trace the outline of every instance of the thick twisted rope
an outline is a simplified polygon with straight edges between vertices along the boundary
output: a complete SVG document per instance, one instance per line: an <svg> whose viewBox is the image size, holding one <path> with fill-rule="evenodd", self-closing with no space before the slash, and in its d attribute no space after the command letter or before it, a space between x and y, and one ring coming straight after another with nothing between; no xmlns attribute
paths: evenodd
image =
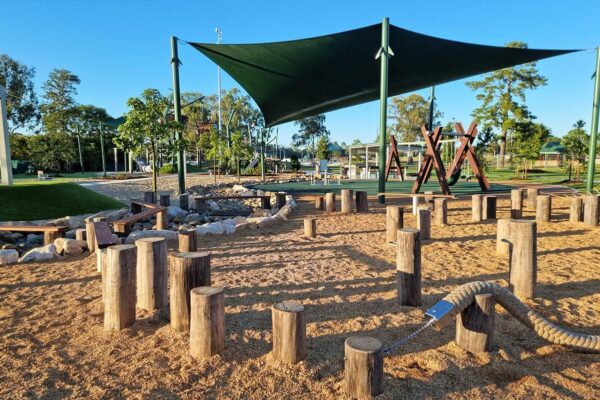
<svg viewBox="0 0 600 400"><path fill-rule="evenodd" d="M600 351L600 336L575 333L560 327L554 324L542 317L521 301L508 290L493 282L476 281L461 286L451 292L443 299L453 305L455 314L460 313L474 301L477 294L493 294L496 301L500 304L512 315L522 323L533 330L539 336L552 343L569 346L583 350L594 351Z"/></svg>

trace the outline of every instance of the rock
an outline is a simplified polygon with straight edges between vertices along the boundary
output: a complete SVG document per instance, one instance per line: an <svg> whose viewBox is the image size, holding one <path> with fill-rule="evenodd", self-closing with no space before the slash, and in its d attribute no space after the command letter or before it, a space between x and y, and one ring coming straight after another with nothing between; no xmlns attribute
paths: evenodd
<svg viewBox="0 0 600 400"><path fill-rule="evenodd" d="M62 254L81 254L87 247L87 241L81 241L73 239L63 238L57 238L54 242L56 249L57 253Z"/></svg>
<svg viewBox="0 0 600 400"><path fill-rule="evenodd" d="M59 257L54 244L50 244L48 245L34 248L25 253L17 262L23 263L21 262L39 261L50 260Z"/></svg>
<svg viewBox="0 0 600 400"><path fill-rule="evenodd" d="M0 231L0 240L7 243L17 243L17 241L23 238L23 235L19 233L13 233L4 231Z"/></svg>
<svg viewBox="0 0 600 400"><path fill-rule="evenodd" d="M12 249L17 250L17 245L13 244L10 244L6 243L8 244L3 244L1 248L2 249Z"/></svg>
<svg viewBox="0 0 600 400"><path fill-rule="evenodd" d="M163 237L169 242L177 243L178 239L178 233L174 231L166 230L150 230L146 231L133 232L125 239L125 244L134 244L136 240L143 238L150 237Z"/></svg>
<svg viewBox="0 0 600 400"><path fill-rule="evenodd" d="M31 233L33 234L28 234L26 238L26 243L31 246L33 247L38 245L43 244L43 235L35 234Z"/></svg>
<svg viewBox="0 0 600 400"><path fill-rule="evenodd" d="M179 223L183 222L188 214L185 210L181 210L181 211L177 213L173 219L174 222Z"/></svg>
<svg viewBox="0 0 600 400"><path fill-rule="evenodd" d="M209 205L210 209L214 211L218 211L222 209L221 208L218 203L213 200L210 200L206 203Z"/></svg>
<svg viewBox="0 0 600 400"><path fill-rule="evenodd" d="M152 229L154 226L155 225L149 222L147 222L142 224L142 229L146 230L147 229Z"/></svg>
<svg viewBox="0 0 600 400"><path fill-rule="evenodd" d="M5 265L17 262L19 257L19 254L17 250L13 249L2 249L4 250L0 250L0 265Z"/></svg>
<svg viewBox="0 0 600 400"><path fill-rule="evenodd" d="M65 233L65 238L71 239L75 239L76 236L75 231L76 230L70 230L66 232Z"/></svg>
<svg viewBox="0 0 600 400"><path fill-rule="evenodd" d="M167 215L170 219L174 219L176 216L181 214L182 213L184 214L184 218L186 214L187 216L187 212L179 207L175 206L168 206L167 209Z"/></svg>
<svg viewBox="0 0 600 400"><path fill-rule="evenodd" d="M202 225L196 228L197 235L203 236L209 234L217 235L224 234L230 234L234 233L236 229L236 225L234 221L230 219L227 220L215 222L207 224Z"/></svg>
<svg viewBox="0 0 600 400"><path fill-rule="evenodd" d="M193 221L197 221L201 220L202 216L200 214L196 213L191 213L193 214L189 214L184 218L183 222L188 223Z"/></svg>

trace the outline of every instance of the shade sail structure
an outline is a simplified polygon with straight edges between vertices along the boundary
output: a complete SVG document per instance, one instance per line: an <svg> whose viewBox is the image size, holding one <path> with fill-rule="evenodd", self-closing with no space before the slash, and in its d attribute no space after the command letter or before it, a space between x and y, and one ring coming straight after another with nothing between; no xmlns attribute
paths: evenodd
<svg viewBox="0 0 600 400"><path fill-rule="evenodd" d="M381 25L378 24L354 30L301 40L256 44L219 44L189 43L220 66L236 80L256 102L264 116L267 127L317 114L378 99L380 84L380 62L374 58L381 47ZM472 44L442 39L417 33L390 25L389 44L394 54L389 61L389 96L396 95L455 80L499 69L572 52L578 50L543 50L510 48Z"/></svg>

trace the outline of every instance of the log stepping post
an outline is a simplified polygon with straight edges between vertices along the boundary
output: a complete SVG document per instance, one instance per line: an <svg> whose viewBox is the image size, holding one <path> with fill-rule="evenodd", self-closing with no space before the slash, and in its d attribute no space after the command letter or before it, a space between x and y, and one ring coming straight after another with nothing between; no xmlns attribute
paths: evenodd
<svg viewBox="0 0 600 400"><path fill-rule="evenodd" d="M187 211L189 210L189 198L188 194L184 193L179 196L179 207L184 210Z"/></svg>
<svg viewBox="0 0 600 400"><path fill-rule="evenodd" d="M298 363L306 358L306 323L304 306L300 304L291 302L281 302L272 306L272 323L273 345L273 357L278 360L289 363Z"/></svg>
<svg viewBox="0 0 600 400"><path fill-rule="evenodd" d="M432 191L425 191L423 192L425 196L424 198L424 202L427 204L433 204L434 200L433 196L434 192Z"/></svg>
<svg viewBox="0 0 600 400"><path fill-rule="evenodd" d="M87 243L87 230L82 228L83 229L76 229L75 234L76 241L77 240L82 241L86 241Z"/></svg>
<svg viewBox="0 0 600 400"><path fill-rule="evenodd" d="M192 289L190 295L190 353L192 357L199 359L207 358L222 352L225 346L225 324L224 301L224 293L222 288L204 286Z"/></svg>
<svg viewBox="0 0 600 400"><path fill-rule="evenodd" d="M511 251L509 281L509 286L515 296L522 300L534 297L537 277L537 222L528 220L514 220L510 222L510 235Z"/></svg>
<svg viewBox="0 0 600 400"><path fill-rule="evenodd" d="M104 329L107 331L115 331L123 329L133 325L136 317L136 245L115 245L107 249L106 271L104 275L105 281L103 284L105 289L104 300Z"/></svg>
<svg viewBox="0 0 600 400"><path fill-rule="evenodd" d="M315 208L318 210L324 210L325 206L324 197L322 196L319 196L315 197Z"/></svg>
<svg viewBox="0 0 600 400"><path fill-rule="evenodd" d="M344 383L345 391L350 397L360 399L373 397L383 392L383 346L381 342L375 338L362 336L349 337L345 342Z"/></svg>
<svg viewBox="0 0 600 400"><path fill-rule="evenodd" d="M286 200L287 193L285 192L277 192L276 194L275 207L279 209L280 209L285 205L287 201Z"/></svg>
<svg viewBox="0 0 600 400"><path fill-rule="evenodd" d="M477 294L471 304L456 316L456 328L455 341L457 345L463 349L472 353L479 353L491 351L493 344L495 313L495 298L493 294Z"/></svg>
<svg viewBox="0 0 600 400"><path fill-rule="evenodd" d="M353 209L353 191L348 189L342 189L340 194L341 200L341 213L347 214L352 213Z"/></svg>
<svg viewBox="0 0 600 400"><path fill-rule="evenodd" d="M175 330L181 332L185 332L189 330L190 316L190 297L191 289L203 286L210 286L211 282L210 254L206 253L192 252L177 252L170 255L169 259L170 269L170 311L171 327Z"/></svg>
<svg viewBox="0 0 600 400"><path fill-rule="evenodd" d="M478 223L482 221L483 197L483 196L479 194L474 194L476 195L472 195L472 222L474 222Z"/></svg>
<svg viewBox="0 0 600 400"><path fill-rule="evenodd" d="M101 272L102 300L104 303L106 288L105 290L106 284L106 275L107 267L108 251L108 247L103 249L99 249L96 253L97 261L97 272Z"/></svg>
<svg viewBox="0 0 600 400"><path fill-rule="evenodd" d="M497 232L496 253L498 256L509 257L510 255L510 224L511 220L503 218L497 220Z"/></svg>
<svg viewBox="0 0 600 400"><path fill-rule="evenodd" d="M144 194L144 202L153 204L156 202L155 199L155 193L152 191L145 191Z"/></svg>
<svg viewBox="0 0 600 400"><path fill-rule="evenodd" d="M527 208L531 210L535 210L537 206L537 197L540 191L538 188L527 188Z"/></svg>
<svg viewBox="0 0 600 400"><path fill-rule="evenodd" d="M580 197L574 197L571 199L570 206L570 222L574 223L578 223L583 221L583 199Z"/></svg>
<svg viewBox="0 0 600 400"><path fill-rule="evenodd" d="M511 189L511 219L518 219L522 218L523 202L523 189Z"/></svg>
<svg viewBox="0 0 600 400"><path fill-rule="evenodd" d="M164 209L157 213L156 216L156 229L159 230L163 230L167 228L168 219L167 216L167 210L165 207Z"/></svg>
<svg viewBox="0 0 600 400"><path fill-rule="evenodd" d="M137 292L137 307L149 311L159 309L165 311L168 305L168 300L167 281L168 277L167 262L167 242L165 238L155 237L138 239L135 243L137 250L137 266L136 270Z"/></svg>
<svg viewBox="0 0 600 400"><path fill-rule="evenodd" d="M583 221L586 226L595 227L599 225L599 220L600 196L594 195L586 195L584 198L584 216Z"/></svg>
<svg viewBox="0 0 600 400"><path fill-rule="evenodd" d="M194 229L188 229L186 230L182 230L178 232L178 252L197 252L197 231Z"/></svg>
<svg viewBox="0 0 600 400"><path fill-rule="evenodd" d="M89 252L94 252L96 249L95 233L92 219L88 219L90 220L86 220L85 225L87 246Z"/></svg>
<svg viewBox="0 0 600 400"><path fill-rule="evenodd" d="M404 210L402 207L394 205L388 205L386 208L386 243L396 243L398 229L404 228Z"/></svg>
<svg viewBox="0 0 600 400"><path fill-rule="evenodd" d="M417 229L421 231L420 237L422 241L429 240L431 239L431 209L424 207L419 207L417 211Z"/></svg>
<svg viewBox="0 0 600 400"><path fill-rule="evenodd" d="M159 201L161 206L167 207L170 206L170 194L160 194Z"/></svg>
<svg viewBox="0 0 600 400"><path fill-rule="evenodd" d="M537 195L536 218L536 222L551 222L551 200L552 200L550 195Z"/></svg>
<svg viewBox="0 0 600 400"><path fill-rule="evenodd" d="M366 191L357 191L356 194L356 211L360 213L367 212L368 212L368 196Z"/></svg>
<svg viewBox="0 0 600 400"><path fill-rule="evenodd" d="M397 297L399 305L408 306L419 306L421 303L421 246L420 231L415 229L405 228L397 230L397 258L396 262L397 268Z"/></svg>
<svg viewBox="0 0 600 400"><path fill-rule="evenodd" d="M485 220L496 220L497 200L497 196L492 196L487 195L483 196L482 219Z"/></svg>
<svg viewBox="0 0 600 400"><path fill-rule="evenodd" d="M443 198L435 198L434 201L434 221L436 225L447 225L447 199Z"/></svg>
<svg viewBox="0 0 600 400"><path fill-rule="evenodd" d="M308 218L304 218L304 237L310 238L314 238L317 236L316 229L316 219L314 218L306 217Z"/></svg>
<svg viewBox="0 0 600 400"><path fill-rule="evenodd" d="M335 212L336 210L336 197L335 193L331 192L327 192L325 198L325 211L330 212Z"/></svg>
<svg viewBox="0 0 600 400"><path fill-rule="evenodd" d="M417 211L419 207L420 201L421 203L421 198L418 196L412 196L412 211L413 215L417 216Z"/></svg>

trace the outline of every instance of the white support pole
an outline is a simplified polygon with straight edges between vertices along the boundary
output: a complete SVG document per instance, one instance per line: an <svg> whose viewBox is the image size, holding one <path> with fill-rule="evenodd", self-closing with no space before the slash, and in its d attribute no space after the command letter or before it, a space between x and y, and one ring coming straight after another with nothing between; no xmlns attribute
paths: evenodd
<svg viewBox="0 0 600 400"><path fill-rule="evenodd" d="M0 86L0 167L1 185L13 185L12 167L10 145L7 118L6 93L4 87Z"/></svg>
<svg viewBox="0 0 600 400"><path fill-rule="evenodd" d="M114 151L114 157L115 169L115 173L119 172L118 171L118 162L117 149L115 146Z"/></svg>

